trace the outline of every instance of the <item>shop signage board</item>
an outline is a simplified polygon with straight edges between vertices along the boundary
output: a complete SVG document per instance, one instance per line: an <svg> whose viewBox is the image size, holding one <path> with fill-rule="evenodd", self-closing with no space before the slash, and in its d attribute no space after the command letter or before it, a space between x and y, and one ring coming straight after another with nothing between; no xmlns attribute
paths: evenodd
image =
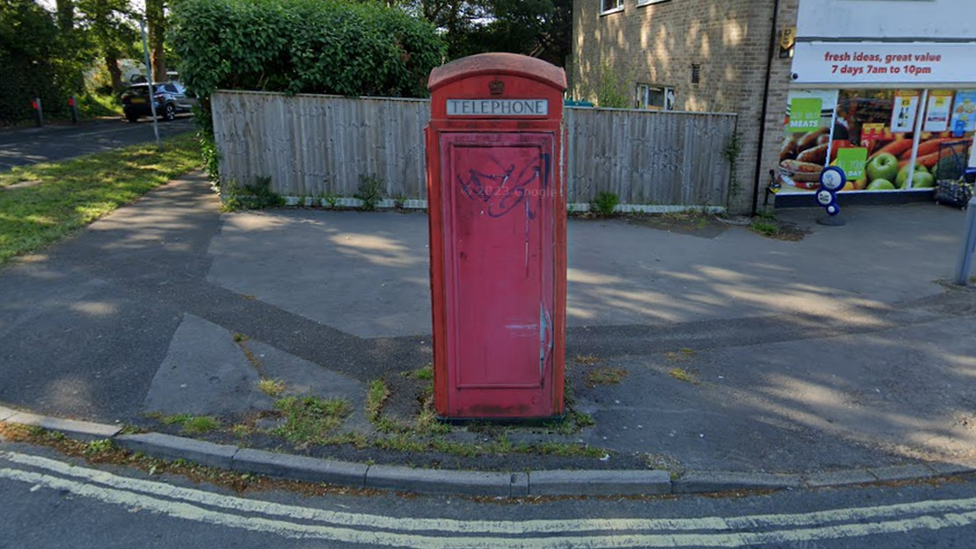
<svg viewBox="0 0 976 549"><path fill-rule="evenodd" d="M975 79L973 61L976 57L976 43L877 43L855 42L799 42L795 45L793 66L794 82L798 84L862 85L869 84L895 85L971 83Z"/></svg>

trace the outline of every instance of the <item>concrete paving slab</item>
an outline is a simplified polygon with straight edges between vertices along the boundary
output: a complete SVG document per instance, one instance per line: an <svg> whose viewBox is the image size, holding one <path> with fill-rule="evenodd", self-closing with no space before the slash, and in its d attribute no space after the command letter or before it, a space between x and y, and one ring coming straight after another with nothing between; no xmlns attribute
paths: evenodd
<svg viewBox="0 0 976 549"><path fill-rule="evenodd" d="M925 464L939 475L955 475L976 473L976 464L972 465L946 463L930 462Z"/></svg>
<svg viewBox="0 0 976 549"><path fill-rule="evenodd" d="M237 446L222 445L188 438L156 433L124 435L114 438L118 445L127 450L166 460L176 460L181 459L203 465L228 469L232 468L232 461L235 454L238 450Z"/></svg>
<svg viewBox="0 0 976 549"><path fill-rule="evenodd" d="M804 475L803 479L806 485L814 488L821 487L827 487L869 483L877 481L877 478L865 469L858 469L854 470L834 471Z"/></svg>
<svg viewBox="0 0 976 549"><path fill-rule="evenodd" d="M17 411L9 408L4 407L0 407L0 421L4 421L14 415L18 413Z"/></svg>
<svg viewBox="0 0 976 549"><path fill-rule="evenodd" d="M366 473L366 487L429 493L456 494L465 494L483 496L498 496L509 497L512 492L512 477L510 473L435 470L379 465L372 465Z"/></svg>
<svg viewBox="0 0 976 549"><path fill-rule="evenodd" d="M569 326L599 326L688 322L802 312L829 314L864 302L893 303L941 292L934 280L951 275L962 214L923 204L882 208L850 208L851 224L841 229L816 227L812 211L782 213L814 232L799 243L766 239L742 227L733 227L712 239L649 228L619 220L571 220L568 227L569 267ZM426 216L418 214L300 211L252 212L228 216L223 230L209 248L215 259L208 280L352 334L369 338L430 333ZM316 254L307 253L308 242L316 242Z"/></svg>
<svg viewBox="0 0 976 549"><path fill-rule="evenodd" d="M529 474L520 472L511 474L511 497L524 497L529 495Z"/></svg>
<svg viewBox="0 0 976 549"><path fill-rule="evenodd" d="M145 402L144 412L168 415L184 413L195 415L221 415L271 409L272 399L256 390L261 376L234 339L234 334L217 325L190 314L186 314L171 341L169 351L154 377Z"/></svg>
<svg viewBox="0 0 976 549"><path fill-rule="evenodd" d="M897 466L890 467L874 468L867 470L880 481L912 480L929 478L936 475L935 471L924 464Z"/></svg>
<svg viewBox="0 0 976 549"><path fill-rule="evenodd" d="M121 431L122 427L117 425L110 425L44 416L21 412L13 414L5 420L11 423L34 426L53 431L60 432L71 438L87 441L100 440L110 438L116 435Z"/></svg>
<svg viewBox="0 0 976 549"><path fill-rule="evenodd" d="M262 474L274 477L318 483L323 483L360 488L364 487L368 466L364 464L344 462L250 449L241 449L233 456L233 468L238 471Z"/></svg>
<svg viewBox="0 0 976 549"><path fill-rule="evenodd" d="M570 470L554 470L550 471L533 471L529 473L529 494L536 496L559 496L564 495L577 496L624 495L649 495L666 494L671 492L671 481L669 472L660 470L629 470L625 471L595 470L574 471Z"/></svg>
<svg viewBox="0 0 976 549"><path fill-rule="evenodd" d="M762 473L741 473L714 471L691 471L672 481L672 492L677 493L695 493L752 490L798 488L802 486L802 481L799 475L786 475Z"/></svg>

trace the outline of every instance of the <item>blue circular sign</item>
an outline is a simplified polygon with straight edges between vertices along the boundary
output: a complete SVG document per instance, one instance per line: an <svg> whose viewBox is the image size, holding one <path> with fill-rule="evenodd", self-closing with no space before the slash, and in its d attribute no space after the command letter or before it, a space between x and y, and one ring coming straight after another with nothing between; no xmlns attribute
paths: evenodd
<svg viewBox="0 0 976 549"><path fill-rule="evenodd" d="M833 193L843 189L847 182L846 174L841 168L834 166L829 166L821 172L820 179L821 186L825 189Z"/></svg>

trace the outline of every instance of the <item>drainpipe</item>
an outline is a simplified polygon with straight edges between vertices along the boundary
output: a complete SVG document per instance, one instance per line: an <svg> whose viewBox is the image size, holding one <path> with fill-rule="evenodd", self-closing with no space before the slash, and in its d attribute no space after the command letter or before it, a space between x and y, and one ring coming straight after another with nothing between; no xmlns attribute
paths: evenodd
<svg viewBox="0 0 976 549"><path fill-rule="evenodd" d="M762 103L760 127L761 127L758 145L758 152L756 160L756 177L755 181L751 212L754 217L757 213L757 207L759 194L764 171L762 161L762 155L764 150L766 129L765 125L768 113L768 103L770 92L770 83L773 61L775 55L776 39L776 32L778 24L778 20L780 0L775 0L773 9L772 26L770 34L769 48L767 60L767 66Z"/></svg>

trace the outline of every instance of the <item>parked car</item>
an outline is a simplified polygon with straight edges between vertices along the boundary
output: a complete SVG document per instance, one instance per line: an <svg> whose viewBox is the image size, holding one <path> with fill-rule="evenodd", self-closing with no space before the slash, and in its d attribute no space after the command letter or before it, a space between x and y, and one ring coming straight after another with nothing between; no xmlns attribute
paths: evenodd
<svg viewBox="0 0 976 549"><path fill-rule="evenodd" d="M178 82L154 84L154 91L153 96L157 115L168 121L174 120L177 114L191 112L197 100ZM135 122L142 116L152 116L152 107L150 103L148 83L130 85L126 92L122 96L123 113L128 121Z"/></svg>

